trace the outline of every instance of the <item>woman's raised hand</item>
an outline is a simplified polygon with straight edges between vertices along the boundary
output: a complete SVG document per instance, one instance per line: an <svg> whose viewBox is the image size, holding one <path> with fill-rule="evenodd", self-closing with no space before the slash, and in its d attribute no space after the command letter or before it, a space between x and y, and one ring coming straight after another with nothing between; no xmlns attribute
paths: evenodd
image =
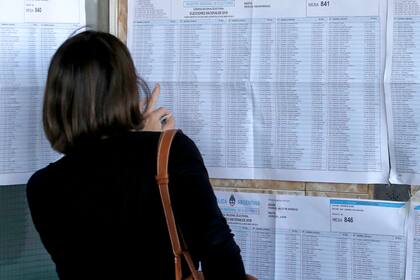
<svg viewBox="0 0 420 280"><path fill-rule="evenodd" d="M161 131L175 128L175 119L172 114L167 108L161 107L157 109L154 109L159 97L160 93L160 86L158 83L153 90L150 98L147 104L140 102L140 109L144 108L143 117L144 118L143 123L143 131Z"/></svg>

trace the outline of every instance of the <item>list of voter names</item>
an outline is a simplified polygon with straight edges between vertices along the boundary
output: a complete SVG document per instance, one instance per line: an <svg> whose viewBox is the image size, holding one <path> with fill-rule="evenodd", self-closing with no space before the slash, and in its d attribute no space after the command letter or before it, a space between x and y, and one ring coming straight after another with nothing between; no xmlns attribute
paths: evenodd
<svg viewBox="0 0 420 280"><path fill-rule="evenodd" d="M1 12L0 21L0 185L17 184L24 184L32 173L58 158L58 154L53 152L44 135L42 124L42 102L48 68L51 57L62 42L80 27L82 19L79 20L79 4L84 1L67 1L62 7L78 8L60 12L55 11L53 18L42 12L47 12L54 1L26 1L20 6L16 3L4 1L0 4L7 7ZM61 13L62 19L57 22L51 22L55 17L59 17ZM69 20L69 22L63 22L63 18Z"/></svg>
<svg viewBox="0 0 420 280"><path fill-rule="evenodd" d="M402 226L397 233L392 230L384 215L372 215L368 213L363 214L367 220L375 219L374 225L380 225L382 229L371 233L367 223L365 228L359 229L354 225L359 217L353 217L353 222L347 222L347 229L336 230L331 224L332 220L328 206L328 198L297 197L293 198L277 195L216 192L219 205L226 218L241 252L246 270L250 274L256 275L258 279L276 279L301 280L312 279L333 280L388 279L399 280L404 279L406 256L406 240ZM300 200L306 207L276 207L276 201L282 200ZM317 222L321 225L314 225L312 216L314 212L318 214ZM404 223L404 215L399 215L399 222ZM395 213L401 210L392 206L391 211ZM367 205L380 211L381 206ZM232 204L232 196L236 200Z"/></svg>
<svg viewBox="0 0 420 280"><path fill-rule="evenodd" d="M407 253L408 260L407 267L406 275L407 275L406 279L413 280L420 279L420 207L417 202L412 208L410 214L409 227Z"/></svg>
<svg viewBox="0 0 420 280"><path fill-rule="evenodd" d="M270 178L275 179L356 182L385 182L388 174L386 132L381 84L382 51L381 16L316 16L255 18L249 17L228 17L171 19L161 18L144 19L144 14L138 14L129 23L129 47L140 75L152 85L158 82L162 85L161 105L170 108L176 117L178 127L184 130L198 145L212 177L239 178ZM148 14L157 14L158 8Z"/></svg>
<svg viewBox="0 0 420 280"><path fill-rule="evenodd" d="M286 279L290 280L313 279L327 280L346 279L350 280L371 279L388 279L399 280L404 279L405 259L405 240L403 236L370 235L363 234L320 232L296 230L278 230L239 225L230 225L238 245L241 249L244 264L248 272L258 276L258 279ZM416 249L418 254L418 241Z"/></svg>
<svg viewBox="0 0 420 280"><path fill-rule="evenodd" d="M388 32L389 46L392 55L387 60L386 91L388 108L388 115L390 131L390 143L391 173L390 179L392 183L415 184L420 184L420 128L419 124L420 120L420 98L419 94L420 90L419 80L420 76L420 49L419 45L420 39L420 35L418 31L420 27L420 1L397 1L392 1L393 5L390 11Z"/></svg>

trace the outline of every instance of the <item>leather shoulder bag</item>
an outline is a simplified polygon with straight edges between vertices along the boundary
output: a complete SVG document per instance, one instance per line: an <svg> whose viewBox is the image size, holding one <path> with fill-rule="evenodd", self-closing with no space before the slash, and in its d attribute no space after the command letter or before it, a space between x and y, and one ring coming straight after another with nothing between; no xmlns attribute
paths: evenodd
<svg viewBox="0 0 420 280"><path fill-rule="evenodd" d="M175 266L175 279L178 280L186 279L193 280L204 280L204 277L202 273L197 271L195 267L190 254L185 244L184 240L180 241L178 230L172 208L171 203L168 182L169 184L168 167L169 154L172 141L177 132L176 128L172 130L167 130L162 132L159 141L157 159L157 173L156 178L159 188L160 194L171 242ZM183 278L181 265L182 257L185 259L192 274L186 278Z"/></svg>

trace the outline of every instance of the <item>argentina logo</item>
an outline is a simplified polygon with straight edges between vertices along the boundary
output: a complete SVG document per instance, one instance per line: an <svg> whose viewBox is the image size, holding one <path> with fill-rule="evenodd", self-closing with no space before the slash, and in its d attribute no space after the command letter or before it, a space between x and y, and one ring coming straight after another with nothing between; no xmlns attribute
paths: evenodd
<svg viewBox="0 0 420 280"><path fill-rule="evenodd" d="M236 200L233 194L232 194L229 199L229 205L233 207L234 205L235 207L236 201Z"/></svg>

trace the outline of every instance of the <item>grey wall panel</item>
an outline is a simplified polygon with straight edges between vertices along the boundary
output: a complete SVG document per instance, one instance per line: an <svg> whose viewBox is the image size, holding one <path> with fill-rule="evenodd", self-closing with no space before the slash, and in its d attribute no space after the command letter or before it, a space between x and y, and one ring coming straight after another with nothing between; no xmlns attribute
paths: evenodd
<svg viewBox="0 0 420 280"><path fill-rule="evenodd" d="M53 280L58 279L55 271L55 267L49 255L45 250L33 225L27 203L24 184L18 186L4 186L0 187L0 279L5 280Z"/></svg>

